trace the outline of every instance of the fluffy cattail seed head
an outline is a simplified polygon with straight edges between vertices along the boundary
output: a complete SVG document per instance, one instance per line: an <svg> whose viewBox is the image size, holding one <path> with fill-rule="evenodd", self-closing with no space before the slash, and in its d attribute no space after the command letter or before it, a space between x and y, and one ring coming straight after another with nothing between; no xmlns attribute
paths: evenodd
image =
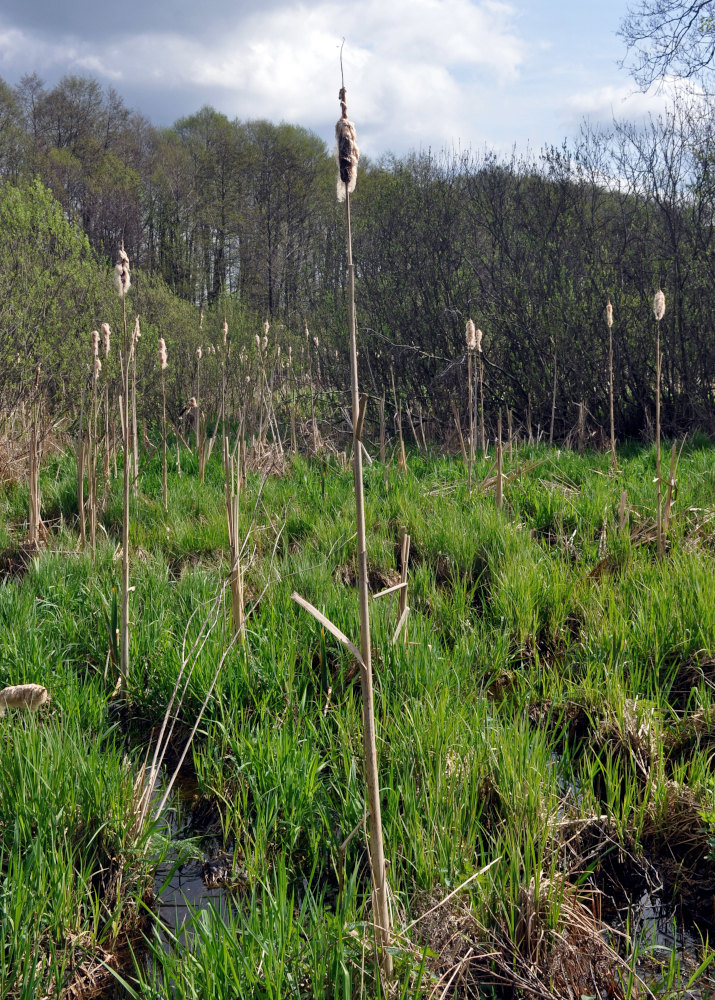
<svg viewBox="0 0 715 1000"><path fill-rule="evenodd" d="M317 336L313 336L313 342L315 347L318 348L319 346L319 339Z"/></svg>
<svg viewBox="0 0 715 1000"><path fill-rule="evenodd" d="M613 308L609 298L607 303L606 310L606 322L608 327L611 328L613 324Z"/></svg>
<svg viewBox="0 0 715 1000"><path fill-rule="evenodd" d="M200 361L203 355L202 347L200 346L199 346L196 351L196 356L198 361Z"/></svg>
<svg viewBox="0 0 715 1000"><path fill-rule="evenodd" d="M268 338L265 334L262 340L262 349L264 352L267 348L268 344Z"/></svg>
<svg viewBox="0 0 715 1000"><path fill-rule="evenodd" d="M93 330L91 333L91 338L92 350L93 356L97 357L99 353L99 331Z"/></svg>
<svg viewBox="0 0 715 1000"><path fill-rule="evenodd" d="M132 346L136 347L137 343L141 336L139 317L140 316L136 316L132 336Z"/></svg>
<svg viewBox="0 0 715 1000"><path fill-rule="evenodd" d="M109 324L105 322L101 326L103 341L103 349L105 358L107 358L110 352L110 342L111 332Z"/></svg>
<svg viewBox="0 0 715 1000"><path fill-rule="evenodd" d="M656 321L660 322L665 314L665 297L663 291L659 288L654 297L653 306L654 314Z"/></svg>
<svg viewBox="0 0 715 1000"><path fill-rule="evenodd" d="M255 342L258 349L260 350L261 343L261 339L259 334L255 334Z"/></svg>
<svg viewBox="0 0 715 1000"><path fill-rule="evenodd" d="M477 351L481 353L482 349L482 340L483 334L481 329L477 328L475 332L475 342Z"/></svg>
<svg viewBox="0 0 715 1000"><path fill-rule="evenodd" d="M167 359L167 350L165 342L163 338L159 338L158 345L158 357L159 363L161 370L166 370L168 362Z"/></svg>
<svg viewBox="0 0 715 1000"><path fill-rule="evenodd" d="M119 251L119 255L115 265L115 280L120 298L125 296L130 286L130 264L128 256L122 245Z"/></svg>
<svg viewBox="0 0 715 1000"><path fill-rule="evenodd" d="M42 705L51 700L46 688L37 684L24 684L5 687L0 693L0 717L4 716L7 709L16 708L24 710L35 711Z"/></svg>
<svg viewBox="0 0 715 1000"><path fill-rule="evenodd" d="M341 116L335 126L336 140L336 154L339 170L337 189L338 201L344 201L346 193L351 194L355 189L359 156L354 123L347 118L346 91L344 87L339 91L339 100L341 108Z"/></svg>
<svg viewBox="0 0 715 1000"><path fill-rule="evenodd" d="M270 326L269 321L265 319L264 324L264 336L267 336L269 332Z"/></svg>
<svg viewBox="0 0 715 1000"><path fill-rule="evenodd" d="M93 368L93 375L95 380L98 378L102 368L102 364L98 354L94 357Z"/></svg>
<svg viewBox="0 0 715 1000"><path fill-rule="evenodd" d="M473 351L476 347L476 329L473 320L469 318L466 324L466 345L468 350Z"/></svg>

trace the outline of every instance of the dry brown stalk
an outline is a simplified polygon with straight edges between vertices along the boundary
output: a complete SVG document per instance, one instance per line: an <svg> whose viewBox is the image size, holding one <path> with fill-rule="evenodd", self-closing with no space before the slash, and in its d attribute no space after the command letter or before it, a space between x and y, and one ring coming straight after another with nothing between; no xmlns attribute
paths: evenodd
<svg viewBox="0 0 715 1000"><path fill-rule="evenodd" d="M166 416L166 404L165 381L164 372L168 364L168 358L166 345L163 338L159 338L158 345L158 358L161 376L162 400L162 422L161 426L162 434L162 492L164 512L168 511L167 457Z"/></svg>
<svg viewBox="0 0 715 1000"><path fill-rule="evenodd" d="M610 424L611 465L614 472L617 468L617 463L616 446L614 424L614 398L613 375L613 339L612 335L613 317L613 308L609 298L606 308L606 321L609 332L609 402Z"/></svg>
<svg viewBox="0 0 715 1000"><path fill-rule="evenodd" d="M398 406L394 374L394 367L391 365L391 378L395 418L398 432L399 446L398 469L402 472L406 472L407 468L406 456L402 429L401 406Z"/></svg>
<svg viewBox="0 0 715 1000"><path fill-rule="evenodd" d="M482 344L483 333L480 329L476 329L476 346L478 354L478 366L480 405L480 440L483 457L486 457L487 452L485 431L484 412L483 373Z"/></svg>
<svg viewBox="0 0 715 1000"><path fill-rule="evenodd" d="M224 433L223 440L223 449L225 476L225 495L231 563L230 580L230 588L232 609L233 631L239 642L245 643L245 624L243 578L240 558L241 550L239 531L239 509L241 485L240 465L241 457L241 443L237 443L237 474L233 456L230 455L228 437Z"/></svg>
<svg viewBox="0 0 715 1000"><path fill-rule="evenodd" d="M466 325L466 338L468 369L468 438L469 445L468 462L468 489L471 496L472 482L472 473L474 458L474 441L475 433L473 405L472 360L472 356L477 344L476 330L473 320L469 318Z"/></svg>
<svg viewBox="0 0 715 1000"><path fill-rule="evenodd" d="M496 476L496 506L500 509L503 505L503 462L502 439L502 415L501 408L499 408L498 415L498 422L496 456L497 469Z"/></svg>
<svg viewBox="0 0 715 1000"><path fill-rule="evenodd" d="M408 571L411 537L403 526L401 533L400 556L400 570L401 568L400 580L401 588L399 592L398 603L398 623L405 619L409 610L407 604L407 587ZM407 635L407 627L405 623L403 635L405 644L408 640Z"/></svg>
<svg viewBox="0 0 715 1000"><path fill-rule="evenodd" d="M557 386L558 375L557 356L557 351L555 339L552 335L551 339L553 363L552 399L549 438L549 445L553 447L553 438L555 421Z"/></svg>
<svg viewBox="0 0 715 1000"><path fill-rule="evenodd" d="M464 463L468 465L468 458L460 423L459 412L455 400L451 399L451 403L455 425L457 430L459 439L462 456Z"/></svg>
<svg viewBox="0 0 715 1000"><path fill-rule="evenodd" d="M138 499L139 454L138 443L137 405L136 384L136 358L138 347L138 342L141 336L140 329L139 316L136 316L133 330L130 356L131 360L131 429L133 464L132 473L133 498Z"/></svg>
<svg viewBox="0 0 715 1000"><path fill-rule="evenodd" d="M662 524L662 510L661 501L662 495L660 438L661 434L660 423L660 396L661 374L660 323L665 313L665 296L660 288L654 296L653 309L657 327L656 348L656 476L656 500L657 508L656 545L658 558L662 557L664 550L664 542Z"/></svg>
<svg viewBox="0 0 715 1000"><path fill-rule="evenodd" d="M363 718L364 760L368 796L370 841L370 860L373 890L373 916L382 971L386 979L391 979L393 967L392 957L387 949L391 939L391 923L384 851L376 741L371 651L365 516L361 442L367 397L359 394L355 306L355 274L352 253L350 194L355 185L359 153L355 139L355 129L347 114L346 95L344 86L339 93L341 116L336 126L340 179L338 190L344 192L346 214L348 269L348 310L353 428L353 465L356 514L360 616L361 681Z"/></svg>
<svg viewBox="0 0 715 1000"><path fill-rule="evenodd" d="M379 424L379 455L381 463L384 467L386 459L385 422L385 394L384 390L381 396L378 400Z"/></svg>
<svg viewBox="0 0 715 1000"><path fill-rule="evenodd" d="M130 478L130 424L129 417L130 345L127 327L126 296L130 283L129 276L129 259L122 245L115 268L118 289L122 305L123 339L123 348L120 360L122 383L122 392L119 398L120 417L122 432L123 459L123 508L122 531L122 584L120 630L120 684L128 684L130 666L129 649L129 556Z"/></svg>
<svg viewBox="0 0 715 1000"><path fill-rule="evenodd" d="M39 486L39 470L41 458L41 452L39 426L41 411L41 398L39 394L40 369L37 365L34 391L31 409L31 432L29 458L29 516L28 521L30 546L35 547L39 544L39 534L41 523L41 502Z"/></svg>

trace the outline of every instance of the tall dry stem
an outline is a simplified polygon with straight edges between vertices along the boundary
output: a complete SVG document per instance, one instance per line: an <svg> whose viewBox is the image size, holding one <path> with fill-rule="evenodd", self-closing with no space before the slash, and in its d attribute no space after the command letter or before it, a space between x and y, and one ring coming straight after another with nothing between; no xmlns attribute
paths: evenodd
<svg viewBox="0 0 715 1000"><path fill-rule="evenodd" d="M131 449L129 407L130 365L130 346L127 325L126 302L126 294L130 285L129 259L122 244L115 268L116 281L122 305L123 341L122 355L120 359L121 367L122 393L119 398L123 453L123 506L122 529L122 577L120 633L120 683L128 684L130 665L129 646L129 535L130 501L130 453Z"/></svg>
<svg viewBox="0 0 715 1000"><path fill-rule="evenodd" d="M382 827L376 740L370 632L364 491L363 483L361 439L367 397L359 394L356 333L355 298L355 274L352 253L350 193L355 187L357 161L359 156L354 125L348 118L344 86L339 93L341 116L336 126L340 180L337 189L345 202L348 266L348 315L353 423L353 465L356 514L361 635L360 644L362 658L361 673L364 751L364 761L368 795L370 842L370 857L373 891L373 910L377 942L383 974L389 979L392 975L392 957L387 950L391 936L391 928Z"/></svg>
<svg viewBox="0 0 715 1000"><path fill-rule="evenodd" d="M503 505L503 459L502 436L502 412L500 407L498 413L497 441L496 450L496 505L500 510Z"/></svg>
<svg viewBox="0 0 715 1000"><path fill-rule="evenodd" d="M613 338L612 334L613 318L613 308L609 298L606 308L606 321L609 332L609 397L610 431L611 463L612 469L614 472L617 467L617 461L614 418L614 396L613 373Z"/></svg>
<svg viewBox="0 0 715 1000"><path fill-rule="evenodd" d="M469 436L468 441L469 445L468 460L468 490L471 497L472 483L472 474L474 458L474 446L475 426L473 406L472 363L472 358L476 345L476 330L473 320L469 318L466 325L466 338L468 369L468 415Z"/></svg>
<svg viewBox="0 0 715 1000"><path fill-rule="evenodd" d="M665 312L665 296L660 288L654 296L653 308L656 321L657 334L656 339L656 476L656 486L657 520L656 531L657 537L656 541L658 558L662 557L664 549L662 503L661 454L660 399L661 375L660 324Z"/></svg>

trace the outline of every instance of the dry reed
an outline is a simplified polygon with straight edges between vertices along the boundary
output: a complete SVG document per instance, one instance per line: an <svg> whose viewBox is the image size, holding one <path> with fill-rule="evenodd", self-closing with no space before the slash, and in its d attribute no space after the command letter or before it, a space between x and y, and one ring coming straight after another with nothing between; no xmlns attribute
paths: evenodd
<svg viewBox="0 0 715 1000"><path fill-rule="evenodd" d="M662 557L664 550L664 544L662 518L661 444L661 419L660 415L661 403L660 397L661 373L660 325L665 313L665 297L663 291L659 288L654 297L653 308L657 331L656 340L656 427L655 431L656 443L656 493L657 515L656 540L657 556Z"/></svg>
<svg viewBox="0 0 715 1000"><path fill-rule="evenodd" d="M361 635L360 639L364 753L365 772L368 791L370 844L370 860L373 890L373 915L382 971L387 979L392 977L392 957L388 950L391 936L391 919L389 909L381 814L381 808L376 741L370 630L365 515L362 463L362 433L367 397L359 394L355 306L355 273L352 254L350 195L355 188L359 155L354 124L348 120L345 87L339 93L341 116L336 125L337 152L340 178L338 198L345 201L346 213L348 268L348 320L349 326L353 437L353 465L356 514Z"/></svg>

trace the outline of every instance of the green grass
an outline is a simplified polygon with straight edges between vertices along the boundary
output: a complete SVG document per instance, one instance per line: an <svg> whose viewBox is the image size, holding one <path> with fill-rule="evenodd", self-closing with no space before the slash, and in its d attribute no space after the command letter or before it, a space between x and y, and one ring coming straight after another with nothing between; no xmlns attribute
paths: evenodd
<svg viewBox="0 0 715 1000"><path fill-rule="evenodd" d="M372 603L375 689L384 828L395 928L413 927L395 942L398 995L415 998L444 990L447 954L426 908L472 878L443 908L443 926L462 918L466 979L486 997L496 976L511 975L515 990L528 971L557 996L552 961L568 928L594 909L602 868L589 850L677 858L683 883L694 870L714 880L715 803L711 757L715 745L714 448L697 438L683 452L668 552L661 561L638 533L654 519L654 449L630 446L621 453L618 474L609 474L609 456L519 448L522 473L506 482L504 511L495 511L493 495L467 492L463 465L453 458L411 456L407 475L375 465L365 470L369 565L377 582L397 573L400 527L412 534L407 644L392 645L397 598ZM128 996L383 997L372 954L359 683L349 682L350 654L289 598L296 589L356 641L358 633L352 474L331 460L320 467L295 457L286 476L261 483L251 473L240 503L248 618L246 647L229 651L193 744L199 794L218 804L222 837L243 877L229 910L197 912L191 946L164 947L149 923L144 928L154 960L122 965ZM76 545L74 461L58 456L42 468L43 511L57 526L49 544L17 575L0 582L0 683L45 683L54 699L37 717L0 720L0 941L0 996L30 998L66 985L82 955L108 951L139 922L146 877L160 850L155 836L132 837L132 787L150 732L161 720L183 659L229 571L220 459L213 455L202 486L192 456L183 455L181 479L170 471L168 514L161 509L161 458L145 458L131 523L131 678L121 700L111 699L117 672L111 654L112 610L120 574L121 487L114 481L100 518L103 528L95 562ZM230 603L224 595L221 613L195 661L177 723L181 738L192 726L230 637ZM8 546L19 543L27 493L18 485L0 492L0 523ZM670 996L693 973L674 951L664 959L659 995ZM618 530L621 491L628 494L628 529ZM121 888L107 893L104 872L122 873ZM488 474L492 462L476 458L475 483ZM625 990L635 957L623 948Z"/></svg>

